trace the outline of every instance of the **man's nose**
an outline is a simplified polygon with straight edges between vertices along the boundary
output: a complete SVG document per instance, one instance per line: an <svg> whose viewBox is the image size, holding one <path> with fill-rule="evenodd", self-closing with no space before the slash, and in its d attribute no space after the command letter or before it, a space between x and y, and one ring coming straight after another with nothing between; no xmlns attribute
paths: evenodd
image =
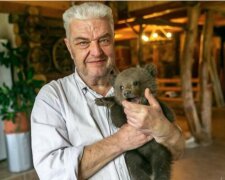
<svg viewBox="0 0 225 180"><path fill-rule="evenodd" d="M90 54L94 56L100 56L101 55L103 51L101 47L97 41L92 41L91 43L90 50Z"/></svg>

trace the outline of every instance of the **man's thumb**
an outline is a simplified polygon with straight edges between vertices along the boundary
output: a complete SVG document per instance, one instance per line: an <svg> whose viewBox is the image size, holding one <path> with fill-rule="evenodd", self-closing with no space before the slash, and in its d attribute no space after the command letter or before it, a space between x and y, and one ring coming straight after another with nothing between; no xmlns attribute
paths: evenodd
<svg viewBox="0 0 225 180"><path fill-rule="evenodd" d="M147 87L145 90L145 96L151 106L159 106L159 103L158 102L150 91L149 87L148 89Z"/></svg>

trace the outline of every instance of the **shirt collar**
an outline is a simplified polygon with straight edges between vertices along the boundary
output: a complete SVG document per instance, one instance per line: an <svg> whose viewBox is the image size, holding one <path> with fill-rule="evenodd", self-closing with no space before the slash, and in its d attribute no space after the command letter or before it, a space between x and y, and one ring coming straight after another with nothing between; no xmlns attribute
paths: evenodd
<svg viewBox="0 0 225 180"><path fill-rule="evenodd" d="M83 93L86 94L88 89L88 86L86 84L81 78L77 71L77 68L75 68L75 79L78 83Z"/></svg>
<svg viewBox="0 0 225 180"><path fill-rule="evenodd" d="M88 91L93 91L93 90L89 88L87 84L83 81L77 71L77 68L75 68L75 79L78 83L81 89L84 94L84 96L87 92ZM112 96L114 93L114 91L113 87L111 88L110 89L106 95L106 98L108 96Z"/></svg>

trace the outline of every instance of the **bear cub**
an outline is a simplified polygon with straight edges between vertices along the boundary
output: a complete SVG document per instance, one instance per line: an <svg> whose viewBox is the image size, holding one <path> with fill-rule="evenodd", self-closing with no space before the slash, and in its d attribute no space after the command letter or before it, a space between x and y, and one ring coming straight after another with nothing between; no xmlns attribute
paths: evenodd
<svg viewBox="0 0 225 180"><path fill-rule="evenodd" d="M97 105L101 106L105 106L110 108L112 122L116 127L120 127L126 123L126 116L123 110L121 103L124 100L141 104L149 105L147 100L144 95L145 88L149 88L152 94L156 97L157 88L157 84L156 80L157 72L156 68L154 64L148 64L143 68L139 67L135 67L129 68L119 73L114 77L112 82L114 89L115 96L109 97L97 98L95 101ZM151 178L155 180L169 180L171 172L172 156L170 152L167 148L153 140L140 147L136 149L126 152L125 159L132 180L150 180ZM162 102L158 100L164 114L170 122L174 121L174 117L172 111Z"/></svg>

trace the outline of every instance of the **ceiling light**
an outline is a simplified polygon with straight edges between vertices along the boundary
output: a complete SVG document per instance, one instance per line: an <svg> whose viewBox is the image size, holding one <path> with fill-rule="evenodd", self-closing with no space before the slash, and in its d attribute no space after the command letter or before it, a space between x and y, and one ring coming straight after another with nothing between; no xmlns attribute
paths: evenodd
<svg viewBox="0 0 225 180"><path fill-rule="evenodd" d="M149 37L145 36L147 35L142 35L142 40L146 42L149 41Z"/></svg>
<svg viewBox="0 0 225 180"><path fill-rule="evenodd" d="M172 33L168 32L167 31L166 36L167 38L171 38L172 37Z"/></svg>
<svg viewBox="0 0 225 180"><path fill-rule="evenodd" d="M154 32L152 35L153 38L158 38L158 33Z"/></svg>

